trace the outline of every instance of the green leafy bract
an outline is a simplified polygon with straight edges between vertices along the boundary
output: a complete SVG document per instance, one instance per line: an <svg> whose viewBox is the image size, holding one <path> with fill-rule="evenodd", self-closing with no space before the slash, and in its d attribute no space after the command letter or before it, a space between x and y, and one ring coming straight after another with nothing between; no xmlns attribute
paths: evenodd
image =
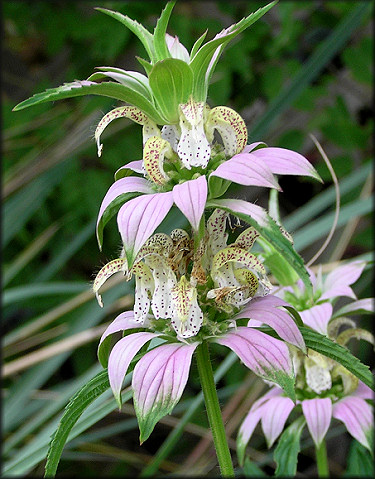
<svg viewBox="0 0 375 479"><path fill-rule="evenodd" d="M207 92L209 80L219 59L223 49L228 42L256 21L278 2L275 0L275 1L259 9L236 24L229 27L231 33L223 33L223 35L208 42L202 46L192 58L190 65L191 65L194 75L194 89L193 96L196 101L205 101L207 96ZM221 47L215 59L214 56L217 48ZM213 59L213 65L209 65Z"/></svg>
<svg viewBox="0 0 375 479"><path fill-rule="evenodd" d="M96 11L97 10L105 14L110 16L119 21L132 31L139 39L142 43L148 54L152 62L156 61L155 60L155 55L153 43L153 36L144 26L140 24L136 21L123 14L104 8L96 7Z"/></svg>
<svg viewBox="0 0 375 479"><path fill-rule="evenodd" d="M168 123L178 123L179 117L179 110L178 105L187 102L192 92L193 80L193 74L188 64L180 59L168 58L155 64L151 71L149 78L150 85L157 104L162 114L167 120Z"/></svg>
<svg viewBox="0 0 375 479"><path fill-rule="evenodd" d="M308 293L312 295L312 287L309 275L304 265L303 260L295 250L290 242L281 232L279 227L273 219L265 212L264 213L268 223L265 225L261 225L253 218L249 215L242 213L233 211L225 205L225 200L212 200L207 203L207 208L220 208L238 217L255 228L261 236L262 236L274 247L276 251L280 253L287 262L295 271L302 280Z"/></svg>
<svg viewBox="0 0 375 479"><path fill-rule="evenodd" d="M57 428L51 440L49 449L47 455L47 460L45 468L45 477L54 477L57 469L61 454L70 432L74 425L87 407L98 397L102 394L110 387L108 378L107 369L98 374L79 390L71 399L68 404Z"/></svg>
<svg viewBox="0 0 375 479"><path fill-rule="evenodd" d="M275 473L276 476L291 477L295 477L297 466L298 454L300 451L300 437L305 424L305 420L303 416L301 416L286 429L280 437L278 444L274 452L274 459L277 465Z"/></svg>
<svg viewBox="0 0 375 479"><path fill-rule="evenodd" d="M78 81L70 83L38 93L20 103L13 108L13 112L19 110L41 103L91 94L109 97L129 103L139 108L150 118L158 124L162 124L166 122L150 101L144 96L133 89L115 82L91 83L87 81Z"/></svg>
<svg viewBox="0 0 375 479"><path fill-rule="evenodd" d="M157 22L157 24L154 30L154 42L155 60L158 61L171 57L171 56L166 43L166 31L168 22L173 8L177 0L174 0L167 3L160 16Z"/></svg>
<svg viewBox="0 0 375 479"><path fill-rule="evenodd" d="M144 75L138 72L132 71L126 71L122 69L118 68L106 67L101 67L97 70L101 70L94 73L87 78L88 81L95 81L99 79L108 78L112 78L110 74L115 74L117 82L134 90L145 97L152 102L152 94L149 85L148 78Z"/></svg>

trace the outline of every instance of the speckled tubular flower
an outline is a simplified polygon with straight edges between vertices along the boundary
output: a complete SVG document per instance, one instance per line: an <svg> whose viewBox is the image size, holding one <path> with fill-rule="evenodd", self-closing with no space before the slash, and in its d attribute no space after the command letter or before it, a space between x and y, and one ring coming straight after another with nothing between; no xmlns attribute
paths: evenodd
<svg viewBox="0 0 375 479"><path fill-rule="evenodd" d="M228 347L233 350L244 364L261 377L281 386L289 397L294 398L294 375L288 347L284 341L303 351L305 347L302 336L294 321L283 307L285 301L268 294L272 287L267 278L265 268L256 256L250 252L258 234L252 227L245 229L232 244L227 245L227 235L225 229L228 213L217 208L207 221L205 237L198 249L194 248L194 242L183 229L172 230L170 236L160 232L152 236L140 250L126 277L135 276L136 288L134 310L120 314L110 325L101 338L98 355L102 363L106 367L110 337L114 332L126 331L126 336L115 344L108 358L108 372L111 386L119 404L121 387L130 362L142 346L152 340L155 347L146 353L135 367L133 374L134 401L141 432L141 441L147 439L157 421L172 410L180 398L187 381L192 355L201 341L212 341ZM106 265L99 273L94 283L94 290L98 295L98 289L110 275L117 271L125 271L126 258L122 257ZM260 319L274 329L282 340L276 339L250 326L252 320Z"/></svg>
<svg viewBox="0 0 375 479"><path fill-rule="evenodd" d="M289 399L279 387L274 387L254 403L241 426L237 437L237 450L240 463L244 460L246 446L259 420L270 448L284 429L287 419L294 408L301 410L305 421L294 422L295 434L299 434L306 423L318 451L330 426L332 418L342 421L351 435L372 453L373 449L373 407L367 400L374 400L374 394L372 390L337 362L310 349L307 350L307 357L293 348L293 362L296 375L296 386L297 406ZM288 300L298 312L306 325L325 335L342 346L346 346L349 340L353 338L366 340L374 345L374 339L371 333L366 330L357 327L355 322L347 316L374 312L373 297L358 301L350 285L358 279L366 263L356 261L339 267L322 279L321 273L316 277L314 273L310 273L314 289L314 303L307 299L303 286L300 282L295 288L284 288L280 295ZM355 300L334 312L333 305L342 296L350 297Z"/></svg>
<svg viewBox="0 0 375 479"><path fill-rule="evenodd" d="M109 189L100 207L97 225L97 239L101 249L105 224L116 214L129 269L140 249L175 204L189 221L194 231L198 231L205 206L222 208L236 215L247 215L254 219L254 226L270 230L270 237L279 233L273 221L263 208L241 200L220 199L232 182L247 186L261 186L280 189L274 174L305 175L319 179L317 172L301 154L282 148L270 148L260 141L247 146L247 129L244 121L237 112L225 106L209 107L207 103L208 88L214 70L224 48L230 41L264 15L276 2L271 3L221 31L210 41L204 42L206 33L196 41L190 52L175 38L167 34L166 29L175 2L169 2L165 7L152 33L137 22L122 14L103 8L96 9L119 21L140 39L150 60L138 58L146 74L113 67L101 67L86 80L72 82L36 95L16 106L14 111L39 103L89 94L103 95L127 103L110 111L100 120L95 133L99 157L102 153L101 135L110 122L119 118L127 118L143 126L143 159L129 162L115 173L115 182ZM301 259L297 259L302 275L306 276ZM289 250L295 264L297 255ZM278 251L289 248L285 242Z"/></svg>

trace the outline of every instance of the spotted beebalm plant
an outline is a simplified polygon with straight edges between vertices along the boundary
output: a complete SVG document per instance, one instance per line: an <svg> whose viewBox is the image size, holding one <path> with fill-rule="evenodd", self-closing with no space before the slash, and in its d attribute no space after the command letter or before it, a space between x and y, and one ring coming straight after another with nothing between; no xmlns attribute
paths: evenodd
<svg viewBox="0 0 375 479"><path fill-rule="evenodd" d="M267 278L265 267L250 250L259 235L253 227L246 228L232 244L227 244L226 225L229 213L216 208L207 221L205 235L198 248L194 248L194 241L187 232L181 229L174 229L170 235L158 233L150 237L139 251L131 268L127 269L127 261L125 255L105 265L96 277L93 287L100 303L99 287L115 272L124 271L128 280L134 275L136 284L134 309L121 314L108 326L101 339L98 353L103 365L107 366L108 343L112 334L119 331L127 331L126 335L115 344L108 357L108 371L111 387L120 405L122 383L130 363L141 347L157 337L159 344L144 355L135 367L132 381L135 408L141 431L141 441L147 439L157 421L172 410L180 398L187 381L192 356L198 345L204 341L213 342L226 346L234 351L245 365L261 377L282 387L286 394L294 399L294 378L289 351L285 343L251 327L237 325L237 321L244 318L263 318L263 322L275 330L280 338L304 352L305 348L304 341L295 322L285 309L279 309L287 302L268 294L273 287Z"/></svg>
<svg viewBox="0 0 375 479"><path fill-rule="evenodd" d="M374 428L373 417L373 407L371 403L374 399L374 392L339 363L308 348L306 356L302 354L292 346L293 363L296 377L296 404L278 387L273 387L253 404L240 428L237 439L237 450L240 463L244 461L246 446L250 439L257 424L261 421L263 431L269 448L273 445L282 432L289 416L294 409L302 414L304 419L297 419L291 427L298 435L306 423L318 451L327 433L333 418L343 422L347 430L352 436L372 453ZM356 322L347 316L374 312L374 298L358 300L351 286L360 276L365 266L365 262L355 261L336 268L323 278L320 270L317 276L310 270L310 275L314 290L313 298L307 295L303 284L299 281L292 287L286 287L277 292L278 296L287 300L297 310L305 325L345 347L351 338L363 339L374 345L374 336L368 331L357 327ZM341 297L350 297L353 301L335 311L335 304ZM251 321L254 327L260 325L262 321Z"/></svg>
<svg viewBox="0 0 375 479"><path fill-rule="evenodd" d="M207 346L211 342L230 348L248 368L283 393L282 402L295 401L295 378L291 350L303 358L306 351L304 339L289 309L293 301L272 295L273 286L268 279L263 257L268 261L267 250L277 253L293 273L286 275L286 285L295 274L300 278L306 301L316 300L317 289L312 284L302 259L294 249L292 238L264 208L243 200L226 198L225 193L232 182L245 186L259 186L281 191L276 175L302 175L321 180L313 166L301 154L282 148L273 148L260 141L249 143L245 122L237 112L226 106L210 106L207 102L208 87L215 67L225 46L233 39L265 14L276 2L268 4L205 42L206 32L197 40L189 52L177 37L170 36L166 30L175 1L167 3L152 33L125 15L103 8L97 9L121 22L140 39L149 59L138 59L146 74L104 66L85 80L68 83L35 95L13 108L17 110L40 103L89 94L106 96L126 103L105 114L97 126L95 136L99 157L104 152L100 136L113 120L124 118L134 121L143 128L143 157L128 162L117 170L114 182L103 199L98 215L96 233L100 249L103 242L103 228L115 214L122 242L122 254L104 266L95 279L93 289L101 306L100 288L111 275L122 272L127 281L135 277L135 298L133 310L122 313L108 326L99 343L98 356L103 366L107 367L110 385L120 407L123 380L134 359L142 349L143 355L135 364L132 379L133 398L140 429L141 443L148 438L158 420L173 410L186 386L193 354L196 360L221 471L224 476L233 476L234 472L222 422ZM176 229L168 234L155 232L173 207L177 208L189 222L189 231ZM230 214L250 226L228 244L227 223ZM51 471L50 463L59 437L67 437L63 420L63 432L59 430L52 442L46 470ZM259 320L270 327L278 338L254 327ZM264 249L262 256L251 251L256 239ZM111 348L113 334L121 332L124 336Z"/></svg>

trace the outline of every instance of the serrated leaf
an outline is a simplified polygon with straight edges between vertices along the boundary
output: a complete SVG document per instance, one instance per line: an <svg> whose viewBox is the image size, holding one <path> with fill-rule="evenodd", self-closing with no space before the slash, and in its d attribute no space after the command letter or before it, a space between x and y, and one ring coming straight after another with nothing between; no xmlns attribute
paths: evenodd
<svg viewBox="0 0 375 479"><path fill-rule="evenodd" d="M174 0L167 3L160 16L157 22L154 32L154 38L155 60L157 61L165 59L171 57L171 56L166 43L166 31L168 22L173 8L177 0Z"/></svg>
<svg viewBox="0 0 375 479"><path fill-rule="evenodd" d="M300 327L301 325L303 328L304 324L300 315L297 310L290 306L282 306L286 309L287 309L294 319L296 324Z"/></svg>
<svg viewBox="0 0 375 479"><path fill-rule="evenodd" d="M72 428L84 411L92 402L110 387L108 378L107 369L98 374L79 390L71 399L65 409L65 411L51 440L47 456L47 460L45 468L45 477L54 477L56 473L57 467L66 441Z"/></svg>
<svg viewBox="0 0 375 479"><path fill-rule="evenodd" d="M142 43L148 54L151 60L154 61L155 59L153 44L153 36L145 27L129 17L118 12L112 11L108 9L96 7L95 9L119 21L135 34L139 39Z"/></svg>
<svg viewBox="0 0 375 479"><path fill-rule="evenodd" d="M295 477L297 466L298 454L300 451L300 437L305 424L305 420L303 416L301 416L286 429L280 437L278 444L274 452L274 459L277 465L275 473L276 476L291 477Z"/></svg>
<svg viewBox="0 0 375 479"><path fill-rule="evenodd" d="M305 285L307 291L311 296L312 292L312 287L308 272L306 271L303 260L295 250L290 242L281 232L279 227L273 219L266 212L256 205L248 204L252 208L255 206L260 213L257 219L243 212L242 206L247 203L241 200L214 200L207 203L207 208L220 208L238 217L255 228L283 257L294 270L302 280ZM239 204L241 208L236 209Z"/></svg>
<svg viewBox="0 0 375 479"><path fill-rule="evenodd" d="M155 64L150 73L149 78L150 85L157 105L160 109L163 116L167 119L167 123L178 123L179 119L179 112L178 105L187 102L192 92L193 78L193 74L188 64L181 60L172 58L168 58Z"/></svg>
<svg viewBox="0 0 375 479"><path fill-rule="evenodd" d="M209 77L206 81L206 76L209 65L215 54L217 48L223 45L210 70L209 78L211 76L222 51L226 44L232 39L256 21L278 2L277 0L258 10L231 27L232 31L233 32L225 34L221 37L213 39L205 44L199 49L190 62L194 75L194 89L193 96L196 101L206 101L207 91Z"/></svg>
<svg viewBox="0 0 375 479"><path fill-rule="evenodd" d="M90 82L86 81L79 81L70 83L38 93L20 103L13 108L14 112L37 104L42 103L91 94L108 97L127 102L139 108L156 123L162 124L165 122L153 105L146 97L134 90L118 83L110 82L96 83Z"/></svg>

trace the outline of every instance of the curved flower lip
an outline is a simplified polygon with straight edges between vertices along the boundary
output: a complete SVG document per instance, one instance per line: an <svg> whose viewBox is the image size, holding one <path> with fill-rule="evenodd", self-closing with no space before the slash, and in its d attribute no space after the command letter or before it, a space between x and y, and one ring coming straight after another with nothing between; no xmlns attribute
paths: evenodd
<svg viewBox="0 0 375 479"><path fill-rule="evenodd" d="M108 336L114 333L125 330L130 329L138 328L144 326L140 322L135 320L133 311L125 311L117 316L109 325L106 329L102 335L99 343L99 347Z"/></svg>
<svg viewBox="0 0 375 479"><path fill-rule="evenodd" d="M129 193L136 193L143 194L152 193L153 191L150 186L148 181L146 179L137 177L126 177L118 180L110 187L105 196L101 204L97 220L96 229L96 234L100 248L102 243L99 231L100 224L109 206L118 198L122 195Z"/></svg>
<svg viewBox="0 0 375 479"><path fill-rule="evenodd" d="M258 326L258 322L266 324L275 330L280 337L291 344L293 344L304 352L306 352L306 348L304 340L296 324L289 314L284 310L278 308L289 304L274 295L269 295L262 298L255 298L251 301L236 315L235 319L242 318L249 318L248 327ZM256 322L254 325L254 319Z"/></svg>
<svg viewBox="0 0 375 479"><path fill-rule="evenodd" d="M110 210L111 203L116 201L122 195L127 193L136 192L142 195L132 199L123 204L118 213L117 218L118 226L124 245L129 269L132 265L135 257L144 243L153 233L166 216L174 203L179 208L189 221L195 231L199 229L200 221L204 213L208 191L206 177L202 175L196 179L190 180L175 186L172 191L161 193L155 193L146 179L132 176L118 179L110 188L104 198L100 209L97 224L97 234L99 242L98 229L106 210Z"/></svg>
<svg viewBox="0 0 375 479"><path fill-rule="evenodd" d="M115 178L117 178L120 173L125 170L129 169L139 174L144 174L143 161L144 160L134 160L119 168L115 173Z"/></svg>
<svg viewBox="0 0 375 479"><path fill-rule="evenodd" d="M243 152L234 156L217 167L217 169L209 176L215 176L246 186L260 186L274 188L280 191L282 190L273 174L271 170L263 160L252 153L243 153Z"/></svg>

